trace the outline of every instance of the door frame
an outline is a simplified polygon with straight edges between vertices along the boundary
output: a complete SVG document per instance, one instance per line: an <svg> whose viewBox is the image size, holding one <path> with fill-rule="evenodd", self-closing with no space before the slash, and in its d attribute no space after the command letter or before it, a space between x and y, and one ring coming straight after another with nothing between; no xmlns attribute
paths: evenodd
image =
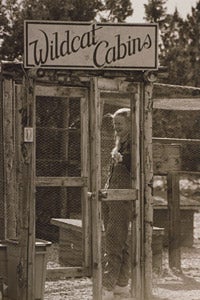
<svg viewBox="0 0 200 300"><path fill-rule="evenodd" d="M90 167L90 176L89 181L90 185L89 202L85 201L91 206L91 224L88 224L86 230L92 227L92 232L90 232L88 238L92 238L92 261L91 270L87 271L93 276L93 296L95 300L101 300L101 253L100 249L101 245L101 213L100 204L101 204L99 192L101 188L100 183L100 128L101 102L100 91L106 90L106 81L111 78L116 79L115 83L119 88L123 86L123 81L131 86L135 82L139 83L139 89L136 94L137 128L138 132L137 145L137 159L138 181L136 188L138 191L138 215L136 227L137 242L136 251L137 260L136 263L136 294L138 300L148 300L150 295L152 279L151 275L152 263L151 243L152 239L152 214L153 210L152 195L153 166L152 161L152 84L151 79L147 72L140 71L120 72L115 71L111 72L102 71L83 72L75 71L71 72L64 70L51 70L33 69L25 71L21 64L5 63L2 67L2 88L3 92L2 99L3 106L2 111L8 113L11 121L17 116L18 123L22 126L13 139L17 139L15 158L18 164L19 170L11 170L17 178L18 188L17 197L21 210L17 212L21 227L19 227L21 255L24 266L23 275L24 280L28 280L29 284L22 289L20 293L20 300L34 300L34 271L35 263L34 259L35 255L35 216L34 212L35 206L35 181L40 184L35 178L35 139L31 142L24 142L24 128L29 127L34 127L35 117L33 114L35 101L35 84L53 85L76 88L77 87L88 88L89 110L89 134L91 139L90 148L90 154L91 158ZM22 87L19 105L11 112L6 109L6 101L15 102L15 83L20 84ZM10 164L10 157L6 158L4 154L4 171ZM4 139L6 135L6 126L4 129ZM84 186L84 195L88 189ZM90 257L85 265L90 264ZM80 270L79 277L81 274L86 275ZM22 214L27 210L29 214ZM50 76L46 76L49 71Z"/></svg>
<svg viewBox="0 0 200 300"><path fill-rule="evenodd" d="M64 267L60 268L48 269L48 275L52 277L57 276L60 272L63 276L72 277L87 276L91 276L91 237L90 214L88 198L89 183L88 164L88 155L89 157L88 148L88 123L89 119L88 112L88 87L76 87L53 85L50 86L46 85L35 85L35 102L37 96L47 96L63 98L69 99L71 97L80 98L80 111L81 123L80 127L81 131L80 133L81 139L81 173L80 177L71 177L67 176L63 177L35 177L35 187L49 187L53 186L62 187L81 187L81 200L82 222L82 230L83 236L82 240L83 244L83 262L82 266L74 267Z"/></svg>
<svg viewBox="0 0 200 300"><path fill-rule="evenodd" d="M134 96L131 102L131 107L136 116L136 120L132 126L132 134L136 131L136 140L132 139L132 147L136 152L136 159L134 160L132 168L136 168L136 180L133 184L134 188L132 194L133 199L137 194L136 205L136 215L135 228L132 229L133 234L132 257L135 256L135 258L132 275L132 285L131 290L133 295L135 294L137 300L146 300L151 299L152 283L152 251L151 247L152 241L153 214L152 193L153 168L152 161L152 111L153 107L152 102L152 83L144 78L135 77L139 80L132 79L128 76L120 80L115 72L112 80L116 79L109 88L120 91L120 88L133 88L133 92ZM93 299L98 300L102 299L101 293L102 287L101 242L101 200L102 195L101 184L101 156L100 152L101 138L100 134L101 126L102 107L101 98L101 91L108 89L107 83L110 79L106 79L107 82L101 83L97 76L91 80L91 102L90 113L91 123L90 127L91 133L91 176L92 180L91 184L92 206L92 247L93 259L92 263L93 285ZM133 86L136 81L138 83L136 91ZM127 81L123 87L123 81Z"/></svg>

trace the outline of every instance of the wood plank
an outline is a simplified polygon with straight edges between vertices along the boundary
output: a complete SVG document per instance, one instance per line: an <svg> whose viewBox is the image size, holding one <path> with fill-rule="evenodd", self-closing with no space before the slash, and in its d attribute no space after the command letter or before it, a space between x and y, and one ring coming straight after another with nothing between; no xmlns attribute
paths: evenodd
<svg viewBox="0 0 200 300"><path fill-rule="evenodd" d="M145 268L144 281L145 279L144 288L144 299L146 300L151 299L152 295L152 244L153 222L153 169L153 164L152 141L152 121L153 105L153 101L152 96L153 86L151 82L144 82L144 99L143 106L144 104L143 117L143 134L141 137L143 140L143 157L141 158L143 162L143 166L144 178L142 179L143 183L144 195L144 214L143 218L144 226L144 242Z"/></svg>
<svg viewBox="0 0 200 300"><path fill-rule="evenodd" d="M78 219L74 219L58 218L51 218L51 224L52 224L59 227L66 229L69 229L70 228L80 232L82 232L82 220Z"/></svg>
<svg viewBox="0 0 200 300"><path fill-rule="evenodd" d="M189 139L173 138L162 138L154 137L152 138L153 142L153 143L168 144L188 144L186 143L193 144L200 144L200 139Z"/></svg>
<svg viewBox="0 0 200 300"><path fill-rule="evenodd" d="M181 231L180 226L181 222L180 215L180 200L179 181L179 177L180 176L175 173L169 173L167 177L167 184L168 188L167 193L168 202L169 216L169 267L172 268L174 267L178 269L181 269L181 262L180 241L180 236Z"/></svg>
<svg viewBox="0 0 200 300"><path fill-rule="evenodd" d="M67 162L69 159L69 130L66 130L65 134L63 135L62 136L62 140L60 152L61 154L61 159L62 159ZM61 190L60 188L60 194L61 208L60 213L62 218L68 214L68 197L67 190L62 188ZM64 102L65 102L65 107L60 117L62 120L61 128L69 128L69 120L70 116L69 107L69 98L66 98ZM67 176L68 169L66 168L65 172L65 176Z"/></svg>
<svg viewBox="0 0 200 300"><path fill-rule="evenodd" d="M3 132L4 134L3 123L4 114L3 107L4 107L3 102L3 81L1 77L0 80L0 125L0 178L3 180L0 180L0 190L2 195L5 195L5 191L4 172L4 158L5 160L4 153L4 137ZM0 209L1 213L0 220L0 240L5 240L6 236L5 225L6 216L5 207L5 198L6 197L2 196L0 198Z"/></svg>
<svg viewBox="0 0 200 300"><path fill-rule="evenodd" d="M102 201L133 201L137 199L138 195L138 193L136 189L109 189L105 191L106 190L101 189L100 192L100 197Z"/></svg>
<svg viewBox="0 0 200 300"><path fill-rule="evenodd" d="M17 227L16 213L17 209L17 205L15 195L16 184L15 167L16 158L15 155L15 113L14 115L15 110L14 105L15 105L13 97L14 91L13 79L4 79L3 88L3 111L4 115L3 122L4 149L4 183L5 199L6 203L5 208L6 206L6 212L5 216L6 216L5 222L6 230L6 237L12 239L16 238Z"/></svg>
<svg viewBox="0 0 200 300"><path fill-rule="evenodd" d="M86 177L36 177L36 186L52 186L71 187L83 187L88 185L88 178Z"/></svg>
<svg viewBox="0 0 200 300"><path fill-rule="evenodd" d="M27 143L24 142L23 144L27 151L24 157L23 174L24 183L23 206L26 207L27 216L28 216L27 222L28 228L24 228L24 233L22 237L26 235L23 251L27 252L23 254L25 259L27 254L27 276L26 297L31 300L35 300L35 168L36 156L35 149L36 137L34 134L33 142ZM35 106L35 84L34 79L29 77L28 80L25 80L24 85L26 93L24 101L25 101L24 105L26 106L27 117L26 124L24 122L23 127L34 127L35 121L35 113L36 115ZM25 292L23 294L23 298L20 299L25 299ZM19 240L22 242L22 239Z"/></svg>
<svg viewBox="0 0 200 300"><path fill-rule="evenodd" d="M35 91L36 96L40 96L59 97L74 97L72 98L79 97L77 98L84 97L85 95L86 88L85 90L85 88L75 87L77 88L71 87L62 87L58 85L58 86L52 86L37 85Z"/></svg>
<svg viewBox="0 0 200 300"><path fill-rule="evenodd" d="M177 98L179 97L174 98L166 97L168 98L165 97L161 98L154 98L153 101L153 108L156 109L175 110L185 110L189 111L196 110L200 110L200 98L196 97L184 98L186 97Z"/></svg>
<svg viewBox="0 0 200 300"><path fill-rule="evenodd" d="M83 246L83 266L90 269L91 271L91 222L90 205L88 199L88 185L84 185L84 186L81 191L81 203L83 226L83 240L82 238ZM89 157L88 148L89 142L88 144L89 128L89 118L88 95L88 91L85 91L85 97L81 99L81 108L80 112L81 116L81 177L84 178L88 178L89 176L88 172L89 168Z"/></svg>
<svg viewBox="0 0 200 300"><path fill-rule="evenodd" d="M98 78L98 89L102 90L100 91L105 91L110 93L111 92L117 92L118 96L120 92L126 93L127 95L127 91L130 84L130 82L126 81L125 78L119 78L116 80L109 78L105 78L102 77ZM129 98L130 100L130 97Z"/></svg>
<svg viewBox="0 0 200 300"><path fill-rule="evenodd" d="M132 147L131 151L132 159L133 183L132 182L133 187L137 190L137 198L135 202L135 213L134 220L132 220L131 241L131 264L132 268L131 273L131 293L137 295L138 299L140 299L141 293L141 236L140 232L141 224L141 218L140 201L141 197L140 184L140 130L141 132L140 123L140 84L136 84L135 92L131 101L131 106L132 122L131 126L132 128L132 139L131 137ZM134 83L131 84L135 85Z"/></svg>
<svg viewBox="0 0 200 300"><path fill-rule="evenodd" d="M86 269L87 268L77 267L58 267L60 268L47 269L47 279L50 280L57 280L60 278L64 279L63 278L63 277L67 278L74 277L86 277L90 276L90 270Z"/></svg>
<svg viewBox="0 0 200 300"><path fill-rule="evenodd" d="M99 196L98 194L101 187L101 174L100 143L101 139L100 134L100 126L101 122L100 117L101 113L100 94L98 90L98 82L97 77L91 78L90 111L90 147L91 167L90 171L91 177L91 187L92 199L91 203L92 219L92 240L93 238L92 247L92 254L93 262L92 260L93 280L93 299L97 300L101 300L102 278L101 246L101 203L99 200Z"/></svg>

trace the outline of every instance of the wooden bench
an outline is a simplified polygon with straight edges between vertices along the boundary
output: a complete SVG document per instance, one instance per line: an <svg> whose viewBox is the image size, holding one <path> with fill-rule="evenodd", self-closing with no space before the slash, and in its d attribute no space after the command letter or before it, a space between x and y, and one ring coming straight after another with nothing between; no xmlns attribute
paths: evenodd
<svg viewBox="0 0 200 300"><path fill-rule="evenodd" d="M76 219L52 218L50 223L59 227L59 264L66 266L82 266L82 220ZM164 228L153 227L153 240L152 244L153 260L153 267L156 271L160 272L162 268L162 256L163 246ZM102 252L104 252L105 246L105 235L103 230L102 232Z"/></svg>

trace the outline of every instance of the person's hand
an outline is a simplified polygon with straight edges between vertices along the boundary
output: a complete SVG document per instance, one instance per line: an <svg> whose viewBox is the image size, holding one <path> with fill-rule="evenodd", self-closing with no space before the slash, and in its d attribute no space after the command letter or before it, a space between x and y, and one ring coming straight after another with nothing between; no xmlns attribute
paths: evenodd
<svg viewBox="0 0 200 300"><path fill-rule="evenodd" d="M120 154L122 153L119 153L116 149L113 153L112 151L112 158L116 164L117 163L122 162L123 158L124 157Z"/></svg>

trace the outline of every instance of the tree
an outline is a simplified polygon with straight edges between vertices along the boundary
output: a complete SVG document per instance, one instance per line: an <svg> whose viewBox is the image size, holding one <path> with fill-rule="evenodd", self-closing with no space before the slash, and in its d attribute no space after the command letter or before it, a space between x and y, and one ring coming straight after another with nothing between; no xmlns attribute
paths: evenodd
<svg viewBox="0 0 200 300"><path fill-rule="evenodd" d="M167 9L165 5L166 4L166 0L148 0L148 4L144 4L145 11L145 15L146 15L145 19L150 22L158 22L158 23L162 21L166 14L166 11Z"/></svg>
<svg viewBox="0 0 200 300"><path fill-rule="evenodd" d="M187 15L187 21L186 19L185 29L187 42L186 44L187 48L188 58L190 66L190 71L187 75L187 80L188 78L189 83L195 86L200 86L200 78L199 74L200 66L200 25L199 27L200 21L200 1L198 1L196 5L196 7L192 7L191 15Z"/></svg>
<svg viewBox="0 0 200 300"><path fill-rule="evenodd" d="M12 60L23 54L23 24L25 19L32 20L48 20L71 21L93 21L98 14L100 21L115 21L120 22L124 21L126 17L132 14L132 10L130 0L104 0L106 1L98 0L59 0L55 1L49 0L6 0L4 5L1 8L1 12L5 19L3 24L2 22L2 31L4 31L2 38L2 44L0 48L0 59L5 59Z"/></svg>
<svg viewBox="0 0 200 300"><path fill-rule="evenodd" d="M103 9L100 13L100 17L101 21L110 22L123 22L128 16L132 15L133 11L130 1L131 0L106 0Z"/></svg>
<svg viewBox="0 0 200 300"><path fill-rule="evenodd" d="M160 54L159 56L161 65L167 66L168 70L169 76L167 80L168 83L178 84L182 85L187 84L187 76L184 74L188 74L190 67L187 49L187 40L186 25L182 18L181 19L179 15L176 8L175 13L171 15L167 14L165 18L161 24L160 29L160 34L162 42L160 49Z"/></svg>
<svg viewBox="0 0 200 300"><path fill-rule="evenodd" d="M187 16L187 20L182 20L176 8L173 14L166 14L165 0L149 0L145 6L146 20L152 22L157 22L159 26L160 43L159 46L159 55L160 65L168 67L169 77L165 80L169 83L184 85L200 86L199 70L200 54L200 42L198 37L200 36L200 28L198 24L200 23L200 2L199 0L195 8L192 8L192 14Z"/></svg>
<svg viewBox="0 0 200 300"><path fill-rule="evenodd" d="M160 52L160 60L161 64L168 67L169 76L167 80L169 83L185 85L200 86L199 70L200 66L200 42L199 38L200 34L200 29L199 25L200 21L200 1L198 1L196 7L192 7L191 14L188 14L186 20L183 20L179 15L176 9L173 15L167 15L160 29L163 46Z"/></svg>

